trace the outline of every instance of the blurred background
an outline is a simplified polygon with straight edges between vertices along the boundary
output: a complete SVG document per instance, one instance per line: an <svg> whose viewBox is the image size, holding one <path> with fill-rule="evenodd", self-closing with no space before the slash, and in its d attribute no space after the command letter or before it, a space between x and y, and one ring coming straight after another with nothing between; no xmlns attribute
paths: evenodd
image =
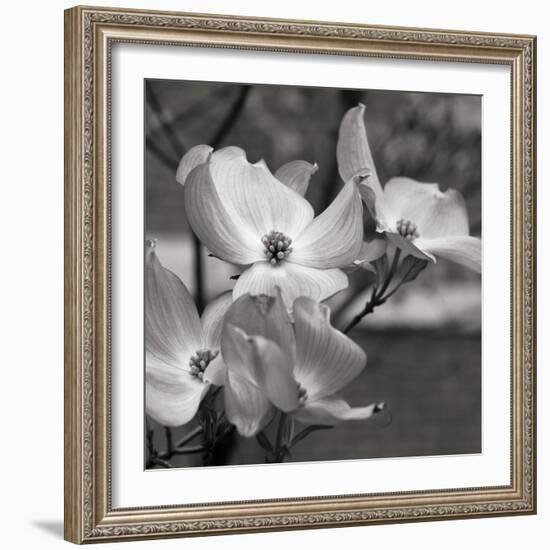
<svg viewBox="0 0 550 550"><path fill-rule="evenodd" d="M238 268L211 257L196 241L186 221L182 188L174 179L180 157L192 146L204 143L217 148L233 144L244 148L251 163L263 158L273 172L287 161L302 159L319 165L306 195L317 214L323 211L343 185L336 166L336 143L342 114L359 102L366 104L366 123L373 155L382 184L393 176L407 176L424 182L438 182L442 189L456 188L465 196L472 235L481 236L481 100L480 96L261 85L242 85L205 82L145 80L145 152L146 238L158 238L157 250L160 261L179 276L195 296L200 311L214 296L232 287L231 276L239 273ZM292 460L315 460L481 453L481 281L479 275L441 259L436 265L429 265L413 283L404 286L349 334L366 350L369 362L363 374L342 393L353 406L384 400L390 409L374 421L350 422L312 434L294 448ZM365 271L359 270L350 275L350 288L329 300L334 324L340 328L364 306L371 282ZM263 452L255 441L240 440L226 449L223 464L263 463ZM161 426L155 426L155 444L161 449L165 441ZM174 457L175 466L191 465L199 458ZM188 428L183 427L175 435L183 434Z"/></svg>

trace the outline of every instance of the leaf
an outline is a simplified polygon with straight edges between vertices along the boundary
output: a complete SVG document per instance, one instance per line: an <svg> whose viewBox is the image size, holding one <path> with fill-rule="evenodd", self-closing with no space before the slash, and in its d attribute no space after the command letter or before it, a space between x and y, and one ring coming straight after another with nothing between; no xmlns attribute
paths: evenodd
<svg viewBox="0 0 550 550"><path fill-rule="evenodd" d="M376 287L381 287L385 280L388 274L388 259L386 254L385 254L374 261L370 262L374 268L376 275Z"/></svg>
<svg viewBox="0 0 550 550"><path fill-rule="evenodd" d="M400 272L404 274L402 279L402 283L412 282L429 263L427 260L423 260L410 255L402 261L400 268Z"/></svg>
<svg viewBox="0 0 550 550"><path fill-rule="evenodd" d="M283 441L289 442L293 440L294 434L294 421L290 416L285 424L284 428Z"/></svg>
<svg viewBox="0 0 550 550"><path fill-rule="evenodd" d="M260 432L256 435L256 439L261 447L266 451L271 453L272 451L273 453L273 448L267 437L264 432Z"/></svg>
<svg viewBox="0 0 550 550"><path fill-rule="evenodd" d="M294 447L293 446L315 431L330 429L334 426L322 425L310 425L296 435L292 440L288 448Z"/></svg>

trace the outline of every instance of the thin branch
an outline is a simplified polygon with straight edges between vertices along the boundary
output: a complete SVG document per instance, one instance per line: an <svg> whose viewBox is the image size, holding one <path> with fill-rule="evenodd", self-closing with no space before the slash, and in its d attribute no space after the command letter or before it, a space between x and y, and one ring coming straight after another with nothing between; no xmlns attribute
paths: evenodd
<svg viewBox="0 0 550 550"><path fill-rule="evenodd" d="M211 146L215 149L219 148L231 130L233 125L240 115L251 89L251 85L246 85L241 88L240 92L231 109L227 114L210 143Z"/></svg>
<svg viewBox="0 0 550 550"><path fill-rule="evenodd" d="M203 432L203 430L202 426L199 426L187 434L180 440L176 443L175 447L181 447L185 445L194 439L198 436Z"/></svg>
<svg viewBox="0 0 550 550"><path fill-rule="evenodd" d="M218 149L231 130L235 122L240 115L245 103L251 88L250 86L244 86L240 92L232 107L222 122L210 144L214 149ZM196 291L196 305L200 314L205 307L204 298L204 268L202 258L202 246L200 241L197 236L193 232L194 244L194 276Z"/></svg>
<svg viewBox="0 0 550 550"><path fill-rule="evenodd" d="M381 298L391 282L397 270L399 260L401 253L401 249L398 247L395 251L392 263L390 269L389 273L386 279L377 295L377 299L381 299Z"/></svg>
<svg viewBox="0 0 550 550"><path fill-rule="evenodd" d="M165 432L167 448L167 452L170 456L171 455L174 449L173 437L172 430L170 427L165 427Z"/></svg>
<svg viewBox="0 0 550 550"><path fill-rule="evenodd" d="M202 254L202 243L196 234L192 232L194 248L194 272L195 290L196 306L200 315L204 310L205 306L204 289L204 270Z"/></svg>
<svg viewBox="0 0 550 550"><path fill-rule="evenodd" d="M395 294L399 289L405 282L406 281L408 276L412 273L415 268L415 267L414 263L404 274L401 278L401 279L397 284L384 298L384 300L386 300Z"/></svg>
<svg viewBox="0 0 550 550"><path fill-rule="evenodd" d="M356 315L352 319L344 329L342 333L346 334L353 328L367 315L373 312L375 308L384 303L391 294L384 296L385 292L393 279L398 267L401 254L401 249L397 248L395 252L389 272L379 290L375 284L370 298L365 305L365 307ZM396 286L399 287L403 280Z"/></svg>
<svg viewBox="0 0 550 550"><path fill-rule="evenodd" d="M192 104L189 108L183 110L174 116L170 121L171 125L174 129L181 123L187 122L190 118L194 119L198 119L211 109L213 101L219 101L218 96L225 93L225 88L223 87L218 89L206 96L201 100ZM164 131L163 127L150 129L148 136L149 137L154 140Z"/></svg>
<svg viewBox="0 0 550 550"><path fill-rule="evenodd" d="M174 468L174 467L171 463L166 460L163 459L158 456L153 456L155 457L152 457L150 462L151 464L161 466L165 468Z"/></svg>
<svg viewBox="0 0 550 550"><path fill-rule="evenodd" d="M170 171L175 172L178 166L178 162L165 153L151 138L147 137L146 140L146 149L150 151L157 159L160 163L167 167Z"/></svg>
<svg viewBox="0 0 550 550"><path fill-rule="evenodd" d="M383 304L385 300L381 300L376 294L377 288L373 286L373 291L369 300L365 305L365 307L356 315L352 319L344 329L342 332L346 334L352 330L365 316L373 312L376 306Z"/></svg>
<svg viewBox="0 0 550 550"><path fill-rule="evenodd" d="M176 455L194 454L202 452L203 452L207 449L204 446L200 445L196 446L183 448L180 448L174 449L173 454Z"/></svg>
<svg viewBox="0 0 550 550"><path fill-rule="evenodd" d="M146 79L145 83L147 104L151 107L162 129L166 135L179 162L179 160L186 150L187 149L180 137L175 131L172 123L167 121L163 109L159 100L155 93L150 81Z"/></svg>

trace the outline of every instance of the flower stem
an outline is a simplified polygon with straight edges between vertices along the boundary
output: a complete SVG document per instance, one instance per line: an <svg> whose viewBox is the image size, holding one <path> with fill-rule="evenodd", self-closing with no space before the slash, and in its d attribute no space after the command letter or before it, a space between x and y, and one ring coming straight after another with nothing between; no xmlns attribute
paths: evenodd
<svg viewBox="0 0 550 550"><path fill-rule="evenodd" d="M160 466L164 468L174 468L174 466L168 461L163 459L158 456L153 456L150 461L150 464L148 467L151 465L155 465Z"/></svg>
<svg viewBox="0 0 550 550"><path fill-rule="evenodd" d="M394 294L404 281L406 276L401 279L394 289L384 296L384 294L388 288L397 272L401 253L401 249L397 248L394 255L390 269L383 283L379 290L375 284L370 298L365 305L365 307L356 315L352 319L346 326L342 332L346 334L350 332L365 316L373 312L375 308L383 304L390 296Z"/></svg>
<svg viewBox="0 0 550 550"><path fill-rule="evenodd" d="M147 468L157 465L167 469L175 467L168 461L174 456L204 453L203 461L205 465L211 464L218 452L218 445L233 433L233 427L228 421L223 410L218 411L216 407L216 400L222 388L212 388L201 404L197 418L200 424L186 434L178 441L174 443L172 427L165 427L166 449L160 453L154 446L153 438L154 430L149 426L149 422L146 418L146 437L148 453ZM193 446L187 445L202 435L203 442Z"/></svg>
<svg viewBox="0 0 550 550"><path fill-rule="evenodd" d="M203 428L202 426L198 426L193 430L185 435L181 440L176 443L176 448L184 446L202 433L203 433Z"/></svg>
<svg viewBox="0 0 550 550"><path fill-rule="evenodd" d="M210 465L215 463L224 452L223 445L227 445L228 437L232 435L234 430L232 426L227 419L223 410L219 410L216 406L216 400L222 390L221 386L216 388L212 387L202 403L199 412L199 421L203 427L204 435L203 439L204 455L203 459L204 465Z"/></svg>
<svg viewBox="0 0 550 550"><path fill-rule="evenodd" d="M282 442L285 425L287 417L287 414L281 411L280 416L279 422L277 430L276 443L275 448L276 450L280 449Z"/></svg>
<svg viewBox="0 0 550 550"><path fill-rule="evenodd" d="M385 301L398 291L397 290L401 287L402 283L403 284L407 281L410 274L412 273L416 266L413 264L402 276L400 280L394 288L385 296Z"/></svg>
<svg viewBox="0 0 550 550"><path fill-rule="evenodd" d="M364 308L356 315L352 319L345 327L342 332L345 334L349 333L365 316L373 312L375 307L379 305L384 302L378 301L377 294L377 288L375 285L371 294L371 298L367 301Z"/></svg>
<svg viewBox="0 0 550 550"><path fill-rule="evenodd" d="M194 254L194 270L195 292L197 310L202 313L205 307L204 292L204 273L202 257L202 245L198 237L193 232Z"/></svg>
<svg viewBox="0 0 550 550"><path fill-rule="evenodd" d="M401 253L401 249L397 248L395 251L392 263L387 277L383 284L377 297L380 299L390 284L397 270L398 265Z"/></svg>
<svg viewBox="0 0 550 550"><path fill-rule="evenodd" d="M178 455L191 454L203 452L206 450L204 446L200 445L195 445L197 446L182 448L174 449L173 454L174 455Z"/></svg>
<svg viewBox="0 0 550 550"><path fill-rule="evenodd" d="M148 456L146 466L148 469L152 464L153 458L157 456L157 452L155 448L153 439L154 435L154 429L150 425L148 418L146 417L145 421L146 423L146 436Z"/></svg>
<svg viewBox="0 0 550 550"><path fill-rule="evenodd" d="M272 452L266 458L266 462L271 463L279 463L283 462L288 453L288 441L286 441L285 435L287 432L287 423L292 420L289 418L287 413L280 411L279 416L279 421L276 432L275 443L271 446Z"/></svg>
<svg viewBox="0 0 550 550"><path fill-rule="evenodd" d="M172 430L170 427L165 427L165 433L167 446L167 450L168 454L172 454L174 449L173 437Z"/></svg>

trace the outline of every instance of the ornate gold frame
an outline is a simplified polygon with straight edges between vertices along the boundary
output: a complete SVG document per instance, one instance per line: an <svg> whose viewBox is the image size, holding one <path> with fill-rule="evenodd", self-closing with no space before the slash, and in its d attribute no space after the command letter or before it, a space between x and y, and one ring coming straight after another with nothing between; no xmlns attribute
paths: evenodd
<svg viewBox="0 0 550 550"><path fill-rule="evenodd" d="M535 201L535 71L536 37L374 26L82 7L65 11L65 532L66 539L77 543L212 534L344 526L406 521L536 513L535 378L536 299L535 294ZM512 448L510 486L406 493L294 499L190 506L113 509L110 497L110 293L109 281L110 257L110 161L110 54L112 44L118 41L345 55L391 57L504 64L511 68L512 77L512 266Z"/></svg>

